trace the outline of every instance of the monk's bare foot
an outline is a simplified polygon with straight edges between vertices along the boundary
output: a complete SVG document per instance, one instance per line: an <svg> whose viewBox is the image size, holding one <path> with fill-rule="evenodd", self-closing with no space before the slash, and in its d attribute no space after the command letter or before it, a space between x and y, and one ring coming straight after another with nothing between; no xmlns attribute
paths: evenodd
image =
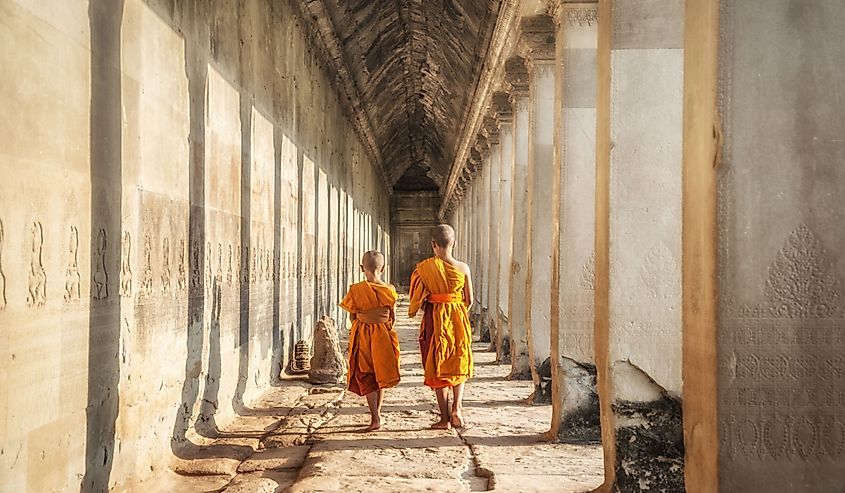
<svg viewBox="0 0 845 493"><path fill-rule="evenodd" d="M444 418L439 421L431 425L431 429L438 429L447 430L451 428L451 424L449 420L445 418Z"/></svg>
<svg viewBox="0 0 845 493"><path fill-rule="evenodd" d="M464 422L461 413L458 411L454 411L452 412L451 421L451 425L456 428L463 428L464 426Z"/></svg>
<svg viewBox="0 0 845 493"><path fill-rule="evenodd" d="M367 432L371 432L379 430L381 427L381 423L379 422L372 422L366 429Z"/></svg>

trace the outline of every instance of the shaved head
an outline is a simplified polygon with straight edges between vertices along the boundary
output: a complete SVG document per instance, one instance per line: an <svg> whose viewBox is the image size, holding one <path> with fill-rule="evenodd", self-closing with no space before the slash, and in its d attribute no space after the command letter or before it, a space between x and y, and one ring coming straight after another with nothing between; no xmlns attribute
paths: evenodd
<svg viewBox="0 0 845 493"><path fill-rule="evenodd" d="M384 255L380 252L371 250L363 254L361 262L362 267L367 271L374 273L378 272L381 269L385 266L385 259Z"/></svg>
<svg viewBox="0 0 845 493"><path fill-rule="evenodd" d="M431 229L431 233L432 239L436 245L442 248L447 248L455 242L455 231L449 224L440 224Z"/></svg>

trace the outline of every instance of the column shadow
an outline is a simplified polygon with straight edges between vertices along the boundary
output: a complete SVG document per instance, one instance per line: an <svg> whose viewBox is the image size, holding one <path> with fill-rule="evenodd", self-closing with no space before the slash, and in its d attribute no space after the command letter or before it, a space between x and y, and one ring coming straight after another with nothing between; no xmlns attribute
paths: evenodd
<svg viewBox="0 0 845 493"><path fill-rule="evenodd" d="M86 417L85 470L80 487L81 492L108 492L115 447L115 425L119 408L119 389L120 373L119 358L121 310L118 285L121 255L122 205L122 134L121 29L123 14L123 0L91 0L88 8L91 52L90 147L91 205L91 223L90 246L92 271L90 289L88 345L88 381Z"/></svg>

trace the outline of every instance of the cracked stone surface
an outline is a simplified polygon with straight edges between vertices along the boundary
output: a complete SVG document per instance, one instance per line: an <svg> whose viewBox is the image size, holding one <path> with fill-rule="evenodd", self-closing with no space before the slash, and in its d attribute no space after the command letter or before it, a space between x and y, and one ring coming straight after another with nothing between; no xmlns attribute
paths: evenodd
<svg viewBox="0 0 845 493"><path fill-rule="evenodd" d="M422 385L422 371L417 340L417 321L406 319L404 306L397 310L401 350L402 383L385 393L383 429L369 434L363 431L369 422L365 400L336 386L312 386L301 380L289 381L269 392L214 440L198 448L196 460L180 459L178 464L181 475L168 471L149 484L151 491L226 492L406 491L533 491L578 492L589 491L601 484L603 477L601 445L575 445L547 442L551 409L547 406L530 406L526 401L532 390L532 382L505 380L510 366L495 364L495 353L483 351L487 344L476 344L476 375L467 385L464 404L467 427L460 430L431 430L427 427L436 419L436 405L432 391ZM215 452L228 450L236 446L251 447L251 452L226 453L215 457Z"/></svg>

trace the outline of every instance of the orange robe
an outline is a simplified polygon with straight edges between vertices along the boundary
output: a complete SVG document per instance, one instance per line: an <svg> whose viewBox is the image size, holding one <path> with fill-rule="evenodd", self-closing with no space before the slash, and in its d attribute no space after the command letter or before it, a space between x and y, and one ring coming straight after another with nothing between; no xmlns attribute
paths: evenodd
<svg viewBox="0 0 845 493"><path fill-rule="evenodd" d="M352 320L349 342L349 359L348 386L349 390L359 395L364 396L372 392L397 385L400 379L399 368L399 345L397 335L393 328L395 317L394 306L398 296L392 286L363 281L352 285L339 306L348 312L356 314L356 319ZM389 319L383 323L366 323L357 317L379 310L384 311L389 310Z"/></svg>
<svg viewBox="0 0 845 493"><path fill-rule="evenodd" d="M472 337L467 307L463 295L466 275L455 267L437 257L432 257L419 263L411 276L409 316L413 318L421 307L425 310L420 330L420 344L424 370L424 384L432 388L441 388L454 386L463 383L472 376L473 366L471 345Z"/></svg>

